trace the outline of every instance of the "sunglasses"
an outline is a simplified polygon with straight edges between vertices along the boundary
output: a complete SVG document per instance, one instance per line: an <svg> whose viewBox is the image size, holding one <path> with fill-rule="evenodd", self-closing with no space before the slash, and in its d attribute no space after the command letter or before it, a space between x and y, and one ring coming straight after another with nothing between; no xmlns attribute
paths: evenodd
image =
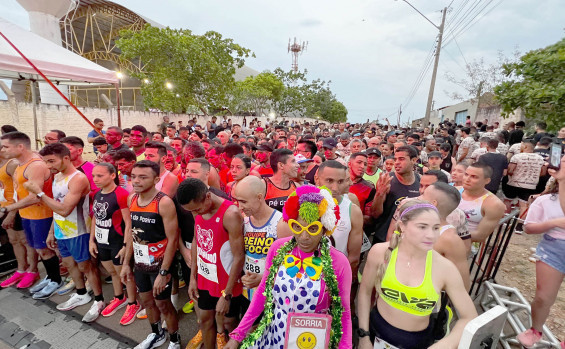
<svg viewBox="0 0 565 349"><path fill-rule="evenodd" d="M288 223L288 224L290 228L294 234L299 235L303 232L305 231L312 236L316 236L320 234L322 230L323 226L321 222L317 221L310 224L305 227L303 226L297 221L293 219L290 219Z"/></svg>

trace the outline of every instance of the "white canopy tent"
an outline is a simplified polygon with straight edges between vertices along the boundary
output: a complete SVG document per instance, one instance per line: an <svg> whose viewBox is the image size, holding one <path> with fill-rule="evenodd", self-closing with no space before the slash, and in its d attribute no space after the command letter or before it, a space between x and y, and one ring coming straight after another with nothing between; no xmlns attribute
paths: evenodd
<svg viewBox="0 0 565 349"><path fill-rule="evenodd" d="M54 89L66 100L89 125L93 127L92 123L58 90L55 85L91 85L112 84L118 87L119 80L116 73L82 57L54 43L20 27L0 17L0 79L31 80L34 85L38 82L51 82ZM37 127L36 106L37 102L36 89L32 88L32 96L34 107L34 126L36 145L39 138ZM118 104L118 123L120 124L119 102ZM35 67L30 64L22 56L23 54ZM37 70L41 71L42 75Z"/></svg>
<svg viewBox="0 0 565 349"><path fill-rule="evenodd" d="M40 70L55 84L80 85L103 84L118 84L119 80L114 72L76 54L12 23L0 17L0 32L9 40ZM6 40L0 37L0 78L7 79L29 79L39 81L45 81L12 47Z"/></svg>

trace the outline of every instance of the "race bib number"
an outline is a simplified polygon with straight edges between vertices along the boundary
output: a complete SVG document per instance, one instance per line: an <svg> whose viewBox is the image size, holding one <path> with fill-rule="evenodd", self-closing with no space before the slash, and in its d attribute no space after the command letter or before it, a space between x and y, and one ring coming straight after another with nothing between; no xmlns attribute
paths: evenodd
<svg viewBox="0 0 565 349"><path fill-rule="evenodd" d="M363 233L363 240L361 249L361 253L365 252L371 249L372 246L370 241L365 233Z"/></svg>
<svg viewBox="0 0 565 349"><path fill-rule="evenodd" d="M149 249L147 245L142 245L135 242L133 242L134 254L134 259L135 263L149 265L151 264L149 256Z"/></svg>
<svg viewBox="0 0 565 349"><path fill-rule="evenodd" d="M99 244L109 244L108 240L109 236L109 229L103 228L101 228L97 226L95 226L95 235L96 239Z"/></svg>
<svg viewBox="0 0 565 349"><path fill-rule="evenodd" d="M399 349L398 347L394 346L383 340L379 338L375 338L374 349Z"/></svg>
<svg viewBox="0 0 565 349"><path fill-rule="evenodd" d="M284 347L286 349L321 349L328 348L329 344L332 317L330 315L322 314L289 313L287 321L287 328Z"/></svg>
<svg viewBox="0 0 565 349"><path fill-rule="evenodd" d="M198 270L198 274L210 281L216 283L218 283L217 267L215 264L209 263L204 262L200 256L199 255L197 260Z"/></svg>
<svg viewBox="0 0 565 349"><path fill-rule="evenodd" d="M263 273L265 269L266 258L257 259L250 256L246 255L245 260L245 271L248 271L252 273L259 274L263 274Z"/></svg>

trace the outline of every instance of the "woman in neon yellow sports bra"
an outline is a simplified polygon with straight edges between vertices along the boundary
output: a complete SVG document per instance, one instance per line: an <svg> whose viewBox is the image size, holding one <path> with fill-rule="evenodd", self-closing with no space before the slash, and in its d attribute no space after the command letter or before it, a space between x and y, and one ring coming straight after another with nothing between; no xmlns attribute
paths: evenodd
<svg viewBox="0 0 565 349"><path fill-rule="evenodd" d="M359 349L387 348L386 343L400 349L440 348L457 348L463 330L467 322L478 315L466 289L460 275L454 264L432 249L439 236L440 220L436 207L426 201L412 200L400 206L397 228L390 242L377 244L370 250L365 267L358 296L357 307L359 322ZM459 319L450 334L434 344L433 323L429 318L435 307L439 306L441 290L446 292L459 314ZM376 291L376 304L370 303L374 288Z"/></svg>

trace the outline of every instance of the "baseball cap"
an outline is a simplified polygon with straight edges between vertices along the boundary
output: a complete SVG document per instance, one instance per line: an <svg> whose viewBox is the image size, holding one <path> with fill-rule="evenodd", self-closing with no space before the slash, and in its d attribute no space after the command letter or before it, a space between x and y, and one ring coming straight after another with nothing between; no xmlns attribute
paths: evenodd
<svg viewBox="0 0 565 349"><path fill-rule="evenodd" d="M307 162L311 162L315 160L312 159L309 159L304 156L305 155L300 154L296 154L295 157L296 162L299 164Z"/></svg>
<svg viewBox="0 0 565 349"><path fill-rule="evenodd" d="M258 127L254 130L257 132L265 131L264 130L264 128L260 127Z"/></svg>
<svg viewBox="0 0 565 349"><path fill-rule="evenodd" d="M438 151L433 151L428 154L428 158L435 157L441 158L442 157L440 152Z"/></svg>
<svg viewBox="0 0 565 349"><path fill-rule="evenodd" d="M331 138L328 138L324 139L323 144L323 148L332 148L332 149L337 147L337 141L333 138L329 137Z"/></svg>
<svg viewBox="0 0 565 349"><path fill-rule="evenodd" d="M372 147L374 148L369 148L364 152L368 155L376 155L380 157L382 156L381 151L379 149Z"/></svg>
<svg viewBox="0 0 565 349"><path fill-rule="evenodd" d="M353 134L353 137L357 137L361 136L361 133L359 132L357 132Z"/></svg>

